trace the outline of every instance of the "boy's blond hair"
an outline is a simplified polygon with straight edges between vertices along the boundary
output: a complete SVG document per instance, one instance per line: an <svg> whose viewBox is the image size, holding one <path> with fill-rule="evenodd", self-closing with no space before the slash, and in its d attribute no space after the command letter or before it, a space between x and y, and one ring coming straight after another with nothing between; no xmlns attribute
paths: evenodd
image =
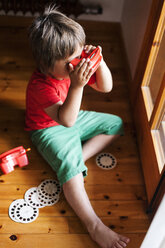
<svg viewBox="0 0 165 248"><path fill-rule="evenodd" d="M54 63L55 65L56 60L64 59L69 56L73 54L77 48L77 45L84 46L85 42L85 34L83 29L80 24L69 18L60 12L54 7L49 6L45 9L44 13L35 19L29 29L29 37L31 45L33 55L36 61L37 65L41 72L46 74L49 69L53 69Z"/></svg>

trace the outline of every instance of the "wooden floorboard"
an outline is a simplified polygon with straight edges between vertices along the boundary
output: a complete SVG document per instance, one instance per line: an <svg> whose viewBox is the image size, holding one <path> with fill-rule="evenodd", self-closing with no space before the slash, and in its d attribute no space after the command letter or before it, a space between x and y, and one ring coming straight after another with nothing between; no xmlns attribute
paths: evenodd
<svg viewBox="0 0 165 248"><path fill-rule="evenodd" d="M96 243L91 240L88 234L19 234L15 236L8 234L2 234L0 235L1 241L2 248L3 247L13 248L14 247L19 248L26 247L24 248L39 247L47 247L51 248L58 247L64 247L64 243L65 245L66 243L68 248L72 248L76 247L83 248L89 247L87 248L99 248L99 247ZM132 233L129 234L130 240L130 244L126 247L131 248L139 248L144 237L144 233L130 234Z"/></svg>
<svg viewBox="0 0 165 248"><path fill-rule="evenodd" d="M94 248L99 247L90 238L85 228L75 214L66 201L62 192L59 202L53 206L44 208L39 210L39 216L34 222L27 224L16 223L9 218L8 213L9 206L13 200L23 198L25 193L29 188L38 186L43 179L52 178L57 178L55 173L39 154L32 144L27 133L24 130L25 100L25 95L27 83L34 66L27 39L27 26L30 22L30 19L8 18L0 17L0 30L2 35L0 37L0 154L12 148L22 145L27 148L31 146L31 151L27 154L29 159L29 164L24 168L15 167L15 171L7 175L0 174L0 247L8 248L12 247L21 248L37 248L41 247L46 248L61 248L66 246L69 248ZM86 164L88 168L88 175L85 179L85 187L93 207L104 223L117 232L128 236L131 240L127 248L139 248L142 241L148 229L150 222L149 216L146 214L147 202L144 182L136 142L136 135L130 111L129 98L120 38L117 31L118 24L114 24L90 22L80 22L84 25L87 36L87 42L102 46L104 58L111 70L114 82L112 93L104 94L96 91L86 86L82 103L83 109L105 112L119 115L123 119L125 128L125 135L119 139L112 145L107 148L103 151L112 153L117 159L117 165L112 171L104 171L96 166L95 156L88 160Z"/></svg>

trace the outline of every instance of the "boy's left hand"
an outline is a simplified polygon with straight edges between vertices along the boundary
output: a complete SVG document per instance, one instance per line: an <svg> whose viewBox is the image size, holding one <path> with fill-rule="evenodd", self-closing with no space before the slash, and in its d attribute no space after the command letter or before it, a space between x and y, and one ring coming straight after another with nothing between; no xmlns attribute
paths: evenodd
<svg viewBox="0 0 165 248"><path fill-rule="evenodd" d="M85 52L90 54L96 47L97 46L89 45L85 45L84 48Z"/></svg>
<svg viewBox="0 0 165 248"><path fill-rule="evenodd" d="M92 53L95 48L96 50L96 46L90 45L85 45L84 48L85 52L90 54L91 53ZM101 53L102 59L100 65L101 65L103 61L102 48L100 45L99 47L101 51Z"/></svg>

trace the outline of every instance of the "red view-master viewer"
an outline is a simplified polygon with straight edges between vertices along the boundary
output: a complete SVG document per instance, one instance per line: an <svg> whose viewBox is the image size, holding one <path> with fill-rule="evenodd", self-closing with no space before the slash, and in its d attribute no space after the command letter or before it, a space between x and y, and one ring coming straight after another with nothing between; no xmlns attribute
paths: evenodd
<svg viewBox="0 0 165 248"><path fill-rule="evenodd" d="M93 69L93 73L94 73L95 73L99 66L102 59L101 51L100 47L98 47L92 51L93 52L89 54L87 53L83 50L81 56L81 58L76 58L70 62L74 67L84 58L89 58L91 62L91 66ZM93 74L89 81L88 84L92 84L96 82L96 79L95 74L94 74Z"/></svg>
<svg viewBox="0 0 165 248"><path fill-rule="evenodd" d="M14 170L14 166L17 165L20 167L26 166L28 163L28 159L26 154L27 153L25 152L30 150L30 148L26 149L23 148L23 146L19 146L0 155L0 168L4 174L7 174Z"/></svg>

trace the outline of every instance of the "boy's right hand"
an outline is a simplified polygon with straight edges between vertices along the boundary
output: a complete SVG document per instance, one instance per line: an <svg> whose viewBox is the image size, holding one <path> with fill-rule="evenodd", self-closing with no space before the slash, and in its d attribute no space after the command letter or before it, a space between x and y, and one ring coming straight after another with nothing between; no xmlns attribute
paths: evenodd
<svg viewBox="0 0 165 248"><path fill-rule="evenodd" d="M70 62L69 65L69 74L71 81L71 87L77 88L82 87L84 87L88 82L93 73L90 63L90 61L91 60L83 58L75 68L73 66Z"/></svg>

